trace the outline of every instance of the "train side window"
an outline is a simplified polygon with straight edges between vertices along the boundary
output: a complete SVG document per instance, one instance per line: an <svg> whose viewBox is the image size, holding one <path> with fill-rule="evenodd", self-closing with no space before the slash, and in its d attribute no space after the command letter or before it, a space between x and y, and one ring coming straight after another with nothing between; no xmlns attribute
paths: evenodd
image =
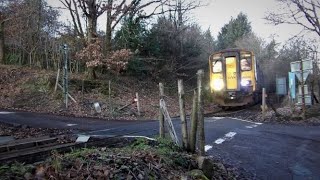
<svg viewBox="0 0 320 180"><path fill-rule="evenodd" d="M244 71L250 71L251 69L251 59L249 59L243 58L243 60L242 58L240 62L241 68L241 70Z"/></svg>
<svg viewBox="0 0 320 180"><path fill-rule="evenodd" d="M216 61L214 62L213 63L213 73L218 73L222 72L222 62L220 61Z"/></svg>

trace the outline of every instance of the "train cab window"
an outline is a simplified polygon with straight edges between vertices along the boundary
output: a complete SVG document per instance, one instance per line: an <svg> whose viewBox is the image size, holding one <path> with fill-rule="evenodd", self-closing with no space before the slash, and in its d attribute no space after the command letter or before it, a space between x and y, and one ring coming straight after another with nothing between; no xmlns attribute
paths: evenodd
<svg viewBox="0 0 320 180"><path fill-rule="evenodd" d="M240 62L241 70L244 71L250 71L251 69L251 63L252 65L251 60L250 58L243 58L243 60L242 58Z"/></svg>
<svg viewBox="0 0 320 180"><path fill-rule="evenodd" d="M218 73L222 72L222 62L220 60L216 60L218 61L213 62L213 73Z"/></svg>

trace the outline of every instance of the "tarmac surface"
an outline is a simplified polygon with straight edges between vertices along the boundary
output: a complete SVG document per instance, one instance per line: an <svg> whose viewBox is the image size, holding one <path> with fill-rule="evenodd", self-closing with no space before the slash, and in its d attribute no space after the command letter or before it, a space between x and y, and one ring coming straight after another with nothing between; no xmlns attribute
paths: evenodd
<svg viewBox="0 0 320 180"><path fill-rule="evenodd" d="M205 119L206 147L205 147L207 155L212 156L228 164L245 170L251 174L254 179L320 179L320 126L303 126L275 124L265 124L247 121L235 118L221 117L210 117ZM25 125L33 127L66 129L74 129L75 133L83 135L98 136L141 136L154 137L158 134L159 122L154 120L132 121L105 120L89 118L79 118L58 116L25 112L9 112L0 110L0 122L16 125ZM173 122L179 138L181 135L179 119L174 119Z"/></svg>

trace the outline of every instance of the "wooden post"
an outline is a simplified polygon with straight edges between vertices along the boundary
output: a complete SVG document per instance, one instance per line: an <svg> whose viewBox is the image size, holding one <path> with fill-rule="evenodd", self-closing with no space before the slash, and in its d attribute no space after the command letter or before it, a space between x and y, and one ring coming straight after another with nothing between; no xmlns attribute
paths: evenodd
<svg viewBox="0 0 320 180"><path fill-rule="evenodd" d="M197 77L198 93L198 97L197 114L199 125L199 141L198 143L200 152L200 156L204 156L205 154L205 139L204 124L203 107L203 99L202 101L203 94L202 80L204 75L204 71L202 70L198 70L197 74L198 78Z"/></svg>
<svg viewBox="0 0 320 180"><path fill-rule="evenodd" d="M197 126L197 94L196 90L194 90L193 101L192 107L191 120L191 127L189 139L189 145L190 151L194 153L196 148L196 142Z"/></svg>
<svg viewBox="0 0 320 180"><path fill-rule="evenodd" d="M60 68L58 68L58 72L57 73L55 86L54 91L55 93L57 90L57 89L59 81L60 72Z"/></svg>
<svg viewBox="0 0 320 180"><path fill-rule="evenodd" d="M159 114L160 112L159 117L159 134L161 138L164 138L164 116L161 111L161 106L159 103L160 108L159 106ZM164 87L162 83L159 83L160 99L160 100L164 98Z"/></svg>
<svg viewBox="0 0 320 180"><path fill-rule="evenodd" d="M82 79L82 102L84 98L84 79Z"/></svg>
<svg viewBox="0 0 320 180"><path fill-rule="evenodd" d="M185 110L185 105L184 98L185 94L184 90L183 81L184 80L180 79L178 81L178 91L179 99L180 115L181 123L182 141L182 146L184 149L188 149L188 135L187 126Z"/></svg>
<svg viewBox="0 0 320 180"><path fill-rule="evenodd" d="M301 59L300 61L300 66L301 78L301 82L302 86L301 84L302 88L301 86L302 90L301 88L302 92L301 90L302 94L302 116L303 120L305 120L306 116L305 117L306 113L306 109L305 98L304 83L305 85L303 73L304 72L303 67L303 63Z"/></svg>
<svg viewBox="0 0 320 180"><path fill-rule="evenodd" d="M262 91L262 108L261 106L262 111L263 121L265 118L266 104L266 95L265 88L263 88Z"/></svg>
<svg viewBox="0 0 320 180"><path fill-rule="evenodd" d="M139 94L137 92L136 95L136 100L137 106L138 116L141 116L141 110L139 98Z"/></svg>
<svg viewBox="0 0 320 180"><path fill-rule="evenodd" d="M111 82L109 79L108 86L108 91L109 97L108 95L109 101L110 115L112 113L112 109L111 100Z"/></svg>
<svg viewBox="0 0 320 180"><path fill-rule="evenodd" d="M67 92L67 96L75 103L77 103L75 99L68 93ZM58 85L58 86L63 92L64 88L59 84Z"/></svg>

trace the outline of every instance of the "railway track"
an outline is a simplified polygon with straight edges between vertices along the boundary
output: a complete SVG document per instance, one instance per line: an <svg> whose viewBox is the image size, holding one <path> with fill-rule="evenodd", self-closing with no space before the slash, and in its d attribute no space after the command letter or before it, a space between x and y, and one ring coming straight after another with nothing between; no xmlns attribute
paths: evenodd
<svg viewBox="0 0 320 180"><path fill-rule="evenodd" d="M230 108L226 110L225 110L221 108L213 112L206 113L204 116L206 117L219 116L227 116L242 112L249 111L259 107L260 105L258 104L254 104L256 105L248 106L240 107Z"/></svg>
<svg viewBox="0 0 320 180"><path fill-rule="evenodd" d="M130 142L134 139L130 138L114 137L100 138L96 137L92 138L87 142L73 142L63 143L59 142L59 137L43 137L39 138L35 138L19 140L15 141L11 143L0 145L0 164L6 164L17 161L17 162L30 163L38 162L44 160L54 151L61 153L65 153L70 152L75 149L83 148L96 147L117 147Z"/></svg>

